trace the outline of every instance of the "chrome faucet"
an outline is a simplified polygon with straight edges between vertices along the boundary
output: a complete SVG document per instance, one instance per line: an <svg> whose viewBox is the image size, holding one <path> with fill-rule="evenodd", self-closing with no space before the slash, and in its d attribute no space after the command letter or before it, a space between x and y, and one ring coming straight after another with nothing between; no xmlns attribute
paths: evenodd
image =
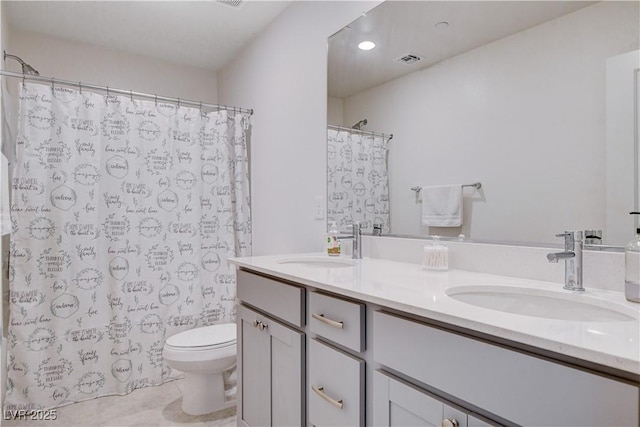
<svg viewBox="0 0 640 427"><path fill-rule="evenodd" d="M340 240L349 240L353 239L353 248L352 259L362 259L361 250L362 245L361 240L361 227L360 222L355 221L352 225L352 235L346 236L338 236L337 238Z"/></svg>
<svg viewBox="0 0 640 427"><path fill-rule="evenodd" d="M547 258L549 262L556 263L561 259L565 260L565 282L564 289L574 291L584 291L582 280L582 262L583 238L583 231L565 231L564 233L555 235L558 237L564 237L565 241L565 250L561 252L547 254Z"/></svg>

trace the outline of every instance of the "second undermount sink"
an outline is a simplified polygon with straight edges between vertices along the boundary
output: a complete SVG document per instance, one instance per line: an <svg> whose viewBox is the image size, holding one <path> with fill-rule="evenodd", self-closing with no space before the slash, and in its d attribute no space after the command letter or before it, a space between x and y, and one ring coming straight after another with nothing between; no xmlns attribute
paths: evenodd
<svg viewBox="0 0 640 427"><path fill-rule="evenodd" d="M488 309L515 314L529 316L561 320L596 322L614 322L637 321L639 313L631 308L620 304L583 295L566 292L505 286L456 286L445 291L449 297L465 303Z"/></svg>
<svg viewBox="0 0 640 427"><path fill-rule="evenodd" d="M278 264L294 264L303 266L307 267L318 268L340 268L351 267L355 265L354 261L346 259L340 258L318 257L302 257L296 258L285 259L278 261Z"/></svg>

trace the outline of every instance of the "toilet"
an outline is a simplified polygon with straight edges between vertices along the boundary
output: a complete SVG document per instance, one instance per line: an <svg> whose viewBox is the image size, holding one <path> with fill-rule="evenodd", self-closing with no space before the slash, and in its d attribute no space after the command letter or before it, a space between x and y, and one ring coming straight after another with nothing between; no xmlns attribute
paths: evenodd
<svg viewBox="0 0 640 427"><path fill-rule="evenodd" d="M168 338L163 349L163 357L169 366L185 374L183 390L182 410L189 415L201 415L221 410L235 405L235 392L232 399L225 394L224 373L235 367L237 350L236 341L236 324L228 323L196 328L181 332Z"/></svg>

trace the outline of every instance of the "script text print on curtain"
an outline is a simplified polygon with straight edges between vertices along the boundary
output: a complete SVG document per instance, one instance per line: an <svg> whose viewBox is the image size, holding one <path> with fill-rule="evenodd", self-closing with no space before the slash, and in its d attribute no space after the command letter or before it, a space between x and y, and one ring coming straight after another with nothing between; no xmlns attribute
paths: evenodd
<svg viewBox="0 0 640 427"><path fill-rule="evenodd" d="M235 320L235 275L225 262L229 256L249 255L251 247L247 145L250 132L250 115L225 111L204 113L198 109L137 100L38 84L21 85L16 164L12 184L9 355L7 408L49 408L110 394L123 394L173 377L169 367L163 363L162 352L165 338L185 329Z"/></svg>
<svg viewBox="0 0 640 427"><path fill-rule="evenodd" d="M328 222L335 221L339 227L344 228L356 221L360 221L363 231L372 232L374 224L382 224L382 232L386 233L390 232L389 193L387 162L387 151L388 139L378 135L370 135L332 129L328 129L328 205Z"/></svg>

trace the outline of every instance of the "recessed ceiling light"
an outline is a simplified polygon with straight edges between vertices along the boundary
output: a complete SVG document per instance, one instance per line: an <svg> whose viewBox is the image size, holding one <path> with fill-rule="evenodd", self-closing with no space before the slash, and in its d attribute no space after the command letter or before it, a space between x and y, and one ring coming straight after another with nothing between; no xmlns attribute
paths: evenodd
<svg viewBox="0 0 640 427"><path fill-rule="evenodd" d="M374 42L370 41L364 41L360 43L359 42L358 48L365 51L373 49L376 46Z"/></svg>

